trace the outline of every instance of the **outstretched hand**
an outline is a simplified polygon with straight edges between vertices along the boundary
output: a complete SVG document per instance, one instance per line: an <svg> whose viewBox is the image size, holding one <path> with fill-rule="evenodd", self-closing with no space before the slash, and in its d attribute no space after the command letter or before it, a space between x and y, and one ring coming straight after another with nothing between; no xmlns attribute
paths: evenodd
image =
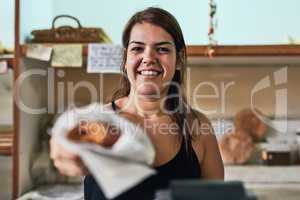
<svg viewBox="0 0 300 200"><path fill-rule="evenodd" d="M52 138L51 137L50 144L50 157L53 161L54 162L54 166L58 169L61 174L69 176L84 176L90 173L88 171L87 169L78 155L69 151Z"/></svg>

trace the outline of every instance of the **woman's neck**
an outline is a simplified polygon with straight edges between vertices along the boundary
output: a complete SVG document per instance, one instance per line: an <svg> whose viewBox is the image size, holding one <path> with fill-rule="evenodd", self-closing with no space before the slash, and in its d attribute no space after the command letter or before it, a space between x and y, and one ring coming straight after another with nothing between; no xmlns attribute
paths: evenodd
<svg viewBox="0 0 300 200"><path fill-rule="evenodd" d="M128 108L132 108L129 110L131 110L136 114L142 117L149 118L156 118L161 116L164 112L164 104L163 99L165 98L149 98L142 96L137 96L133 94L130 93L127 99L126 105L127 103Z"/></svg>

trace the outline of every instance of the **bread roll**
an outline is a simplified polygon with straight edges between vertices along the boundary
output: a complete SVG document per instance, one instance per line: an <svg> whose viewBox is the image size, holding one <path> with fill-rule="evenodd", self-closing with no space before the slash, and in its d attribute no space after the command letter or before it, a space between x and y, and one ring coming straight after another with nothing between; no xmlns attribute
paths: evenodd
<svg viewBox="0 0 300 200"><path fill-rule="evenodd" d="M245 132L242 130L236 130L234 131L230 131L226 133L225 134L221 139L219 143L220 150L224 164L244 164L248 162L250 160L255 148L252 138Z"/></svg>
<svg viewBox="0 0 300 200"><path fill-rule="evenodd" d="M120 135L120 130L116 128L116 127L103 122L88 122L75 127L67 135L70 140L78 142L86 142L93 143L101 145L105 147L110 147L116 142Z"/></svg>
<svg viewBox="0 0 300 200"><path fill-rule="evenodd" d="M266 136L267 132L267 126L258 116L266 118L265 117L259 110L255 109L255 112L249 108L250 109L244 109L237 113L234 119L234 123L236 131L237 130L243 130L247 132L252 137L255 142L259 142L263 140Z"/></svg>

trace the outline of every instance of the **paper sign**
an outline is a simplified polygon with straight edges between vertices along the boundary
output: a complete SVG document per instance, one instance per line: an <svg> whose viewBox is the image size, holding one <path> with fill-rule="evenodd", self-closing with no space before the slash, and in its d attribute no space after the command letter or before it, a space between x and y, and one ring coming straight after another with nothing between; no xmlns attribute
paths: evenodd
<svg viewBox="0 0 300 200"><path fill-rule="evenodd" d="M67 44L69 45L57 45L53 46L53 54L52 61L51 63L52 67L82 67L82 45L78 45L78 44L75 45L71 44L73 45Z"/></svg>
<svg viewBox="0 0 300 200"><path fill-rule="evenodd" d="M49 61L51 57L52 49L51 47L48 47L44 45L38 44L32 44L30 45L29 45L26 53L26 57L40 60L45 61Z"/></svg>
<svg viewBox="0 0 300 200"><path fill-rule="evenodd" d="M123 49L121 45L105 44L89 44L88 48L88 52L87 71L89 73L120 73L120 68L122 61L122 57Z"/></svg>
<svg viewBox="0 0 300 200"><path fill-rule="evenodd" d="M7 63L6 61L0 61L0 74L6 74L8 72L8 68Z"/></svg>

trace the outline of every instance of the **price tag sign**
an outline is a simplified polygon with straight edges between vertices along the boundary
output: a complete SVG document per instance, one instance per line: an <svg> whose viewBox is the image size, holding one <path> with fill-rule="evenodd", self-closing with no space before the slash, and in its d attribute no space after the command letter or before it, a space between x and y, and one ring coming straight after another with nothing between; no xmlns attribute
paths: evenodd
<svg viewBox="0 0 300 200"><path fill-rule="evenodd" d="M27 50L26 55L29 58L31 58L40 60L45 61L49 61L51 57L52 49L53 48L49 47L39 44L33 44L29 45Z"/></svg>
<svg viewBox="0 0 300 200"><path fill-rule="evenodd" d="M122 57L123 49L121 45L105 44L89 44L88 49L88 61L87 72L90 73L120 73L120 68L122 61Z"/></svg>
<svg viewBox="0 0 300 200"><path fill-rule="evenodd" d="M0 61L0 74L6 74L8 72L8 68L7 61Z"/></svg>

